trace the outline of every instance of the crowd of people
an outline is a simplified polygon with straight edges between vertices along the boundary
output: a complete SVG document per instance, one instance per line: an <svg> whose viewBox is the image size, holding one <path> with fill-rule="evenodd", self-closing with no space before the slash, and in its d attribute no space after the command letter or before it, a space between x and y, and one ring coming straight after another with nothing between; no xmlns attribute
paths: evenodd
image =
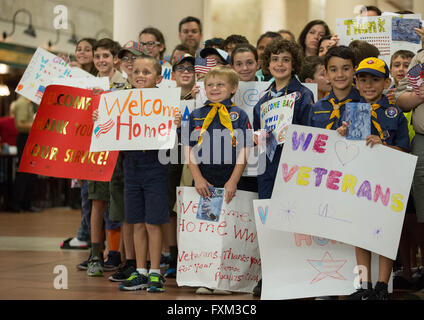
<svg viewBox="0 0 424 320"><path fill-rule="evenodd" d="M339 37L331 32L325 20L314 20L307 23L297 38L289 30L269 31L261 35L255 44L251 44L243 35L230 35L226 38L212 38L202 42L202 23L196 17L185 17L179 24L178 32L181 43L174 48L168 59L164 58L166 46L163 34L157 28L149 27L141 30L139 38L122 45L109 38L98 40L84 38L77 43L74 60L69 63L94 75L109 78L110 90L125 90L133 88L155 88L161 82L165 68L172 68L172 78L181 89L181 100L194 100L199 89L195 82L203 81L207 99L205 105L190 114L186 128L181 128L182 116L178 114L174 121L178 129L179 138L178 151L186 155L187 163L163 165L159 162L157 150L121 151L110 182L78 181L81 188L82 210L81 224L75 236L63 241L60 245L62 249L89 249L87 260L80 263L77 268L86 271L88 276L103 276L105 272L112 272L107 279L118 283L118 290L146 290L150 292L164 292L166 278L176 278L178 257L176 198L176 186L194 186L200 196L209 197L211 186L225 189L225 201L230 202L238 190L256 191L260 199L267 199L271 197L283 146L277 146L272 161L267 156L265 172L257 177L243 177L249 146L257 144L267 129L261 126L260 107L263 103L280 96L297 92L292 123L336 131L345 136L349 125L342 120L346 102L364 102L372 105L371 135L364 142L370 146L379 144L418 156L418 164L406 212L397 261L379 255L379 274L377 284L373 287L369 272L361 275L361 288L346 298L354 299L387 300L390 275L395 272L394 287L421 290L424 286L423 256L416 262L417 250L424 248L424 203L420 196L423 186L422 169L424 141L424 120L421 115L424 104L424 85L414 92L408 85L406 75L408 68L424 62L424 51L414 52L402 50L392 54L390 65L379 59L379 49L364 41L352 41L348 46L338 45ZM269 87L254 108L252 124L246 113L231 101L240 81L269 81ZM221 160L217 163L215 154L212 130L222 130L223 144L231 143L230 154L220 154ZM358 247L356 251L357 263L371 269L371 252ZM231 294L231 292L207 288L197 288L197 294ZM379 8L368 6L361 15L381 15ZM301 83L317 83L318 93L316 101L312 92ZM260 280L252 295L261 296ZM414 30L424 39L424 28ZM386 112L389 108L395 110L395 116ZM244 139L239 139L236 131L243 133ZM202 147L210 152L202 156ZM97 120L98 114L93 112L93 121ZM253 135L246 134L253 129Z"/></svg>

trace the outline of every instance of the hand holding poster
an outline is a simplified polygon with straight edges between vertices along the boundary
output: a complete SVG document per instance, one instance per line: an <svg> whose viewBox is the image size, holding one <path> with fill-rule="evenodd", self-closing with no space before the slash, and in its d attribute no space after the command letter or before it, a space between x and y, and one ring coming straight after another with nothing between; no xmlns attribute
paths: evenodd
<svg viewBox="0 0 424 320"><path fill-rule="evenodd" d="M133 150L147 150L172 149L174 145L176 136L176 128L174 122L175 115L180 111L180 92L181 88L169 89L147 88L145 89L137 89L116 91L102 94L98 105L99 117L95 124L92 136L90 151Z"/></svg>
<svg viewBox="0 0 424 320"><path fill-rule="evenodd" d="M202 286L214 289L228 290L236 292L251 292L256 285L260 277L261 267L255 222L253 214L253 200L258 198L255 193L238 190L236 195L228 205L224 200L222 189L214 189L215 191L213 199L201 199L195 189L191 187L178 187L177 191L178 225L178 255L177 282L178 286Z"/></svg>
<svg viewBox="0 0 424 320"><path fill-rule="evenodd" d="M270 213L267 200L254 200L255 219L261 256L262 274L262 285L261 300L293 299L325 296L348 295L354 292L359 284L359 271L366 271L357 267L355 250L353 246L336 241L309 235L293 233L270 229L267 217ZM372 257L371 277L376 284L378 277L378 258L374 253ZM392 281L389 281L389 290L391 293Z"/></svg>
<svg viewBox="0 0 424 320"><path fill-rule="evenodd" d="M295 125L290 125L288 132L287 139L281 158L270 203L269 226L274 229L313 235L345 242L382 255L394 260L396 257L406 205L408 199L417 157L379 144L372 147L366 146L364 141L347 140L334 131ZM403 170L398 170L401 164Z"/></svg>
<svg viewBox="0 0 424 320"><path fill-rule="evenodd" d="M90 152L89 148L93 129L92 111L98 97L93 96L92 91L63 86L52 85L47 87L34 121L20 164L19 171L55 177L104 181L109 181L112 175L118 155L118 152Z"/></svg>
<svg viewBox="0 0 424 320"><path fill-rule="evenodd" d="M79 68L72 68L69 64L59 57L39 47L34 54L17 87L15 91L37 104L40 104L42 97L47 86L51 84L50 80L56 78L94 78L94 76Z"/></svg>

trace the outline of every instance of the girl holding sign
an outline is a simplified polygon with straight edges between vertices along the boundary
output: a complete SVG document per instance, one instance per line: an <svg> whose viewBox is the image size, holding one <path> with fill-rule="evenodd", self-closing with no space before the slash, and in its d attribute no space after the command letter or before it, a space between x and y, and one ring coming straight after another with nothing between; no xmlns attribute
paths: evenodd
<svg viewBox="0 0 424 320"><path fill-rule="evenodd" d="M261 112L266 102L278 97L283 97L295 93L296 99L293 107L293 124L308 125L308 117L309 111L313 102L313 93L299 82L295 76L300 71L303 57L301 47L294 43L287 40L277 39L272 42L267 46L263 55L263 66L274 78L274 80L263 97L258 102L254 108L254 119L253 126L255 131L267 129L261 126ZM282 145L277 145L272 160L266 157L266 165L265 172L258 176L258 193L259 199L267 199L271 198L273 188L280 160L282 149ZM254 296L259 296L261 291L261 280L254 290ZM258 144L258 135L255 134L255 143Z"/></svg>

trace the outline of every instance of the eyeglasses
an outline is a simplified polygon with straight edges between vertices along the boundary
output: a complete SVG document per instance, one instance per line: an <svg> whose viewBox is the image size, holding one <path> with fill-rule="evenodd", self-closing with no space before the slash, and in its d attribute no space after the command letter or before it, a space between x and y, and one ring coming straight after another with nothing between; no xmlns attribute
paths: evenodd
<svg viewBox="0 0 424 320"><path fill-rule="evenodd" d="M195 68L191 66L186 67L182 65L180 65L175 67L175 71L177 71L183 73L186 71L190 73L194 73L195 72Z"/></svg>
<svg viewBox="0 0 424 320"><path fill-rule="evenodd" d="M158 41L151 41L147 42L140 42L143 46L150 47L150 48L154 46L154 45L158 45L161 43Z"/></svg>
<svg viewBox="0 0 424 320"><path fill-rule="evenodd" d="M128 57L130 56L125 56L121 58L121 61L126 62L126 63L130 61L130 59L132 63L133 62L137 59L137 56L133 55L132 56Z"/></svg>

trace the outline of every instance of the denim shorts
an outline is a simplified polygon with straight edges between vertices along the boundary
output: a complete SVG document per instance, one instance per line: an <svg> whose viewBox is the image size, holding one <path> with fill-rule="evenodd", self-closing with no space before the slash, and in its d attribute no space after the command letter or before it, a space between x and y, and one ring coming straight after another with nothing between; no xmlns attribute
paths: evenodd
<svg viewBox="0 0 424 320"><path fill-rule="evenodd" d="M125 221L130 224L143 223L147 223L153 225L161 225L169 222L168 199L168 165L161 165L159 161L151 162L146 162L143 156L139 157L131 156L129 157L125 156L123 164L124 172L124 192L125 214Z"/></svg>

